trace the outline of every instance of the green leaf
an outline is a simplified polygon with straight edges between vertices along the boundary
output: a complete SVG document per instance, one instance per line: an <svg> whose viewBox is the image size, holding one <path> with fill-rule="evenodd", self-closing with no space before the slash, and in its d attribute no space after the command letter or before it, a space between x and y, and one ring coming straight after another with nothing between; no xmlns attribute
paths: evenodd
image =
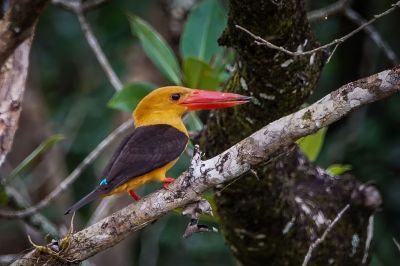
<svg viewBox="0 0 400 266"><path fill-rule="evenodd" d="M130 15L129 18L131 26L132 31L139 39L144 50L147 55L152 61L159 69L167 79L175 84L182 84L180 76L181 71L178 64L177 60L172 50L161 36L147 23L139 17Z"/></svg>
<svg viewBox="0 0 400 266"><path fill-rule="evenodd" d="M346 164L332 164L326 169L328 173L332 175L333 176L337 176L342 175L342 174L351 170L352 170L352 165Z"/></svg>
<svg viewBox="0 0 400 266"><path fill-rule="evenodd" d="M155 88L157 87L153 84L147 83L133 83L126 86L121 90L115 93L114 95L107 104L107 106L114 109L118 109L123 111L132 112L139 102L145 96Z"/></svg>
<svg viewBox="0 0 400 266"><path fill-rule="evenodd" d="M324 141L327 128L322 128L315 133L302 138L296 141L296 142L299 146L301 150L307 157L310 161L315 161L317 158L322 148Z"/></svg>
<svg viewBox="0 0 400 266"><path fill-rule="evenodd" d="M218 46L217 40L221 34L226 25L226 17L225 12L218 0L204 0L197 6L191 12L185 25L180 44L180 48L182 56L185 59L190 56L209 62L213 55L221 52L222 48Z"/></svg>
<svg viewBox="0 0 400 266"><path fill-rule="evenodd" d="M28 170L39 158L42 154L50 148L56 143L64 139L63 135L58 134L50 137L43 142L28 156L14 169L6 179L4 182L7 184L8 183L16 177L22 174Z"/></svg>
<svg viewBox="0 0 400 266"><path fill-rule="evenodd" d="M0 186L0 206L7 206L8 202L9 202L9 198L7 194L4 186Z"/></svg>
<svg viewBox="0 0 400 266"><path fill-rule="evenodd" d="M185 59L183 64L183 68L185 83L188 87L193 88L213 90L216 90L220 82L219 81L218 73L216 73L210 65L201 60L191 57Z"/></svg>

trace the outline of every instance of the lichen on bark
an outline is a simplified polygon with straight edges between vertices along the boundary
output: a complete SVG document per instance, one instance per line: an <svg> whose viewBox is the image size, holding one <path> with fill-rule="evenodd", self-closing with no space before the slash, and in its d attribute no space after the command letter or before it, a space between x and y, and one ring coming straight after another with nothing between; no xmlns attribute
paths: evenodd
<svg viewBox="0 0 400 266"><path fill-rule="evenodd" d="M223 233L236 258L244 265L301 265L310 244L321 234L327 225L346 204L353 203L350 213L337 226L334 233L318 248L309 265L360 265L364 255L363 249L369 216L374 211L365 207L362 199L363 193L356 194L362 184L350 177L333 178L321 169L311 163L295 148L291 147L279 154L265 166L254 169L255 174L246 175L215 193L215 197ZM320 74L326 58L326 51L320 51L314 54L294 57L278 51L255 44L253 39L235 26L239 25L270 42L293 51L309 50L319 46L310 28L304 8L304 1L297 0L283 1L230 0L228 24L219 41L221 45L233 48L236 53L235 71L226 85L225 90L254 96L253 103L234 108L217 111L209 119L206 131L201 142L208 156L215 155L266 124L298 109L313 91ZM359 242L354 248L354 237Z"/></svg>

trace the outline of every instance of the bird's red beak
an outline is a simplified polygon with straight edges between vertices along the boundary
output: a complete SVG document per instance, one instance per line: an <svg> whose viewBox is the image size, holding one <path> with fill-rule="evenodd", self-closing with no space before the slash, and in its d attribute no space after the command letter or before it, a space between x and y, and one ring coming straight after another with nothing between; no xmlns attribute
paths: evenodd
<svg viewBox="0 0 400 266"><path fill-rule="evenodd" d="M245 96L238 94L223 92L213 91L199 90L195 90L187 96L181 104L187 107L189 111L202 110L210 110L214 109L230 107L246 103L250 101L251 97Z"/></svg>

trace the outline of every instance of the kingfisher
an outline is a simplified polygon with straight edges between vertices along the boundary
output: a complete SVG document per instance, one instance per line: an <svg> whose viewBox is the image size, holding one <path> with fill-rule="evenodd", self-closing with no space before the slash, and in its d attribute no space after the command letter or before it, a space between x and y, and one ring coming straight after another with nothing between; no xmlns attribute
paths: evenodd
<svg viewBox="0 0 400 266"><path fill-rule="evenodd" d="M158 181L163 183L163 187L167 188L174 179L166 176L167 171L174 165L187 146L189 139L189 135L181 117L186 113L192 111L217 109L230 107L246 103L252 98L234 93L193 89L179 86L169 86L156 89L151 92L140 101L132 115L135 126L134 131L122 141L101 174L98 184L93 190L67 210L65 214L73 212L98 198L112 195L118 193L128 192L134 200L139 201L140 197L134 190L151 181Z"/></svg>

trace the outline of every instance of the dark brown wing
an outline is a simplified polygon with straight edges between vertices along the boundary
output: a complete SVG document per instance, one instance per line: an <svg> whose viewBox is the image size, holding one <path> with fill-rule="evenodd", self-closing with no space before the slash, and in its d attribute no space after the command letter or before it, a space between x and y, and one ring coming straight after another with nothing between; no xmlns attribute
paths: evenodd
<svg viewBox="0 0 400 266"><path fill-rule="evenodd" d="M163 124L146 126L136 128L132 134L124 142L123 147L120 147L113 156L113 161L110 162L103 172L101 177L106 179L108 185L101 187L109 191L118 186L134 178L145 174L161 167L178 158L185 148L188 142L188 138L184 133L169 125Z"/></svg>
<svg viewBox="0 0 400 266"><path fill-rule="evenodd" d="M111 191L115 188L132 179L143 175L161 167L178 158L184 150L188 142L188 137L184 133L169 125L163 124L146 126L136 128L133 132L123 140L118 148L105 168L102 174L99 185L90 193L70 208L66 214L74 211L96 199L100 195L105 194Z"/></svg>

